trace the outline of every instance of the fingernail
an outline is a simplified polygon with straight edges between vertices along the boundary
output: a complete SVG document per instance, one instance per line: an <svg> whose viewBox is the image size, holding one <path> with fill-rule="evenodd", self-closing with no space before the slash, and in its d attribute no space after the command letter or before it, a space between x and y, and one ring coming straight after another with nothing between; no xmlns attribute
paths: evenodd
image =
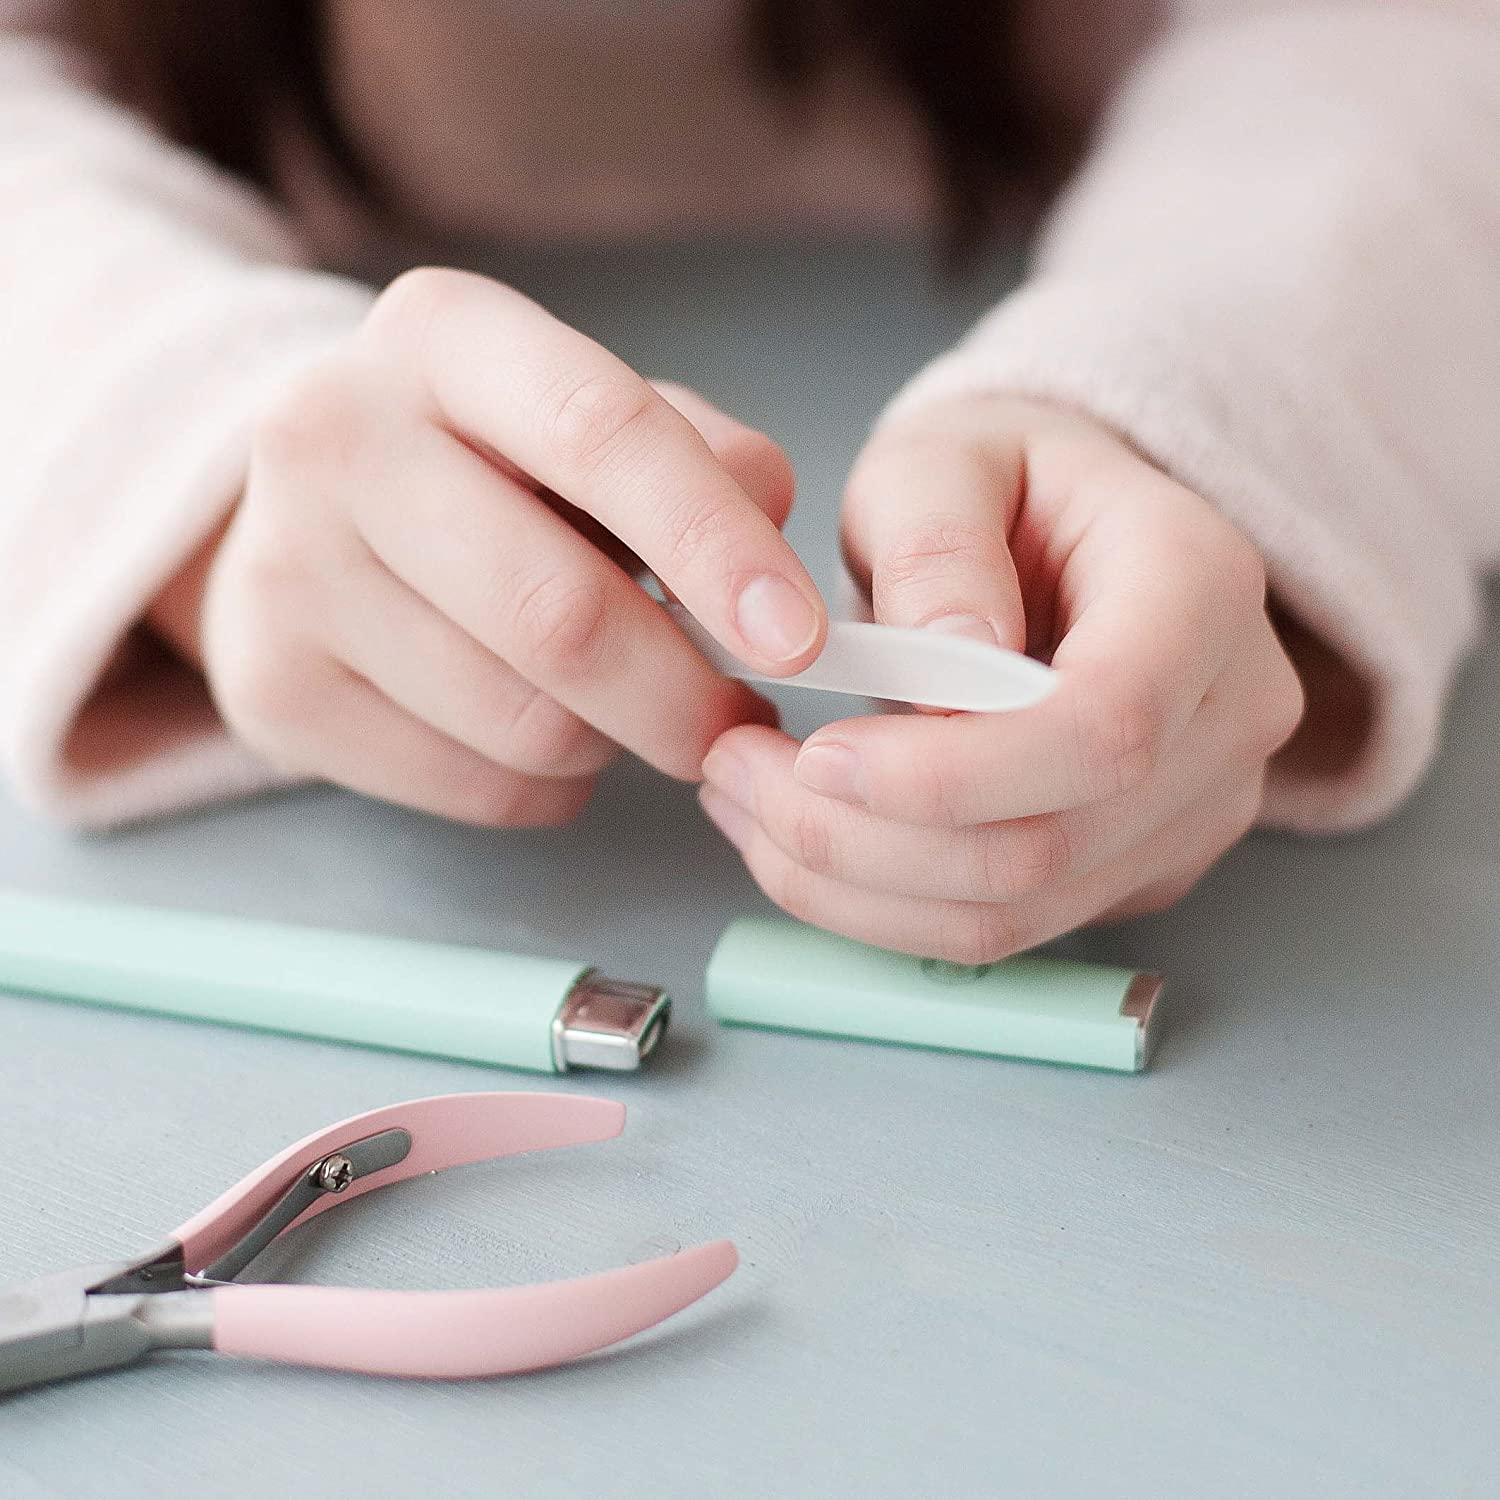
<svg viewBox="0 0 1500 1500"><path fill-rule="evenodd" d="M737 849L743 851L754 829L754 821L748 813L729 798L711 787L705 786L699 789L699 800L704 812L729 842Z"/></svg>
<svg viewBox="0 0 1500 1500"><path fill-rule="evenodd" d="M927 622L923 628L941 633L955 635L980 641L990 645L999 645L997 633L989 622L973 614L952 613L940 616Z"/></svg>
<svg viewBox="0 0 1500 1500"><path fill-rule="evenodd" d="M819 618L813 605L802 592L787 580L775 574L765 574L752 579L740 592L736 607L736 623L745 640L755 652L772 661L781 662L795 658L811 645L818 632Z"/></svg>
<svg viewBox="0 0 1500 1500"><path fill-rule="evenodd" d="M863 768L857 755L845 746L834 744L811 744L803 747L795 762L794 773L799 782L818 793L851 804L862 806L869 801Z"/></svg>
<svg viewBox="0 0 1500 1500"><path fill-rule="evenodd" d="M710 751L703 764L702 770L705 780L712 788L753 814L755 808L753 782L748 766L738 757L726 751L717 748Z"/></svg>

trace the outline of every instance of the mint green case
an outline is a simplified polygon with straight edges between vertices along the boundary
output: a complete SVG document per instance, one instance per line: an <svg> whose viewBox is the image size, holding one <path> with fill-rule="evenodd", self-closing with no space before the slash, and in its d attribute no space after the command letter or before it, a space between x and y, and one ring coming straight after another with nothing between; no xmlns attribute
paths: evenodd
<svg viewBox="0 0 1500 1500"><path fill-rule="evenodd" d="M739 919L725 931L710 960L706 984L708 1007L720 1022L1132 1072L1147 1066L1161 979L1129 970L1044 958L1020 957L971 968L872 948L789 920Z"/></svg>
<svg viewBox="0 0 1500 1500"><path fill-rule="evenodd" d="M544 1072L555 1072L551 1025L564 999L588 966L575 961L508 955L479 948L100 903L94 904L8 891L0 893L0 989Z"/></svg>

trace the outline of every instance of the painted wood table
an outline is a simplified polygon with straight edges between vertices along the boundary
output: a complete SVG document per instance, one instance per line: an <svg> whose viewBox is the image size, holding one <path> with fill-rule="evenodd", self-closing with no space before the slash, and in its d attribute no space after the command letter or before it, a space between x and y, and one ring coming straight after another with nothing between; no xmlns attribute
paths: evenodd
<svg viewBox="0 0 1500 1500"><path fill-rule="evenodd" d="M0 1401L0 1494L10 1500L178 1495L839 1496L1482 1496L1500 1488L1500 818L1500 659L1465 676L1442 763L1415 801L1382 830L1333 842L1254 837L1177 911L1075 943L1084 956L1164 968L1171 982L1156 1069L1136 1078L713 1028L701 1006L703 964L726 921L767 907L687 791L630 765L610 774L584 820L564 831L497 834L453 827L330 791L302 791L98 840L48 830L0 806L0 883L575 955L670 984L679 999L675 1033L649 1073L548 1081L468 1066L14 998L0 998L0 1282L142 1247L287 1141L338 1117L422 1093L495 1087L591 1089L626 1100L631 1120L613 1145L450 1172L369 1197L300 1232L261 1263L266 1274L400 1287L481 1285L585 1272L724 1232L740 1242L743 1270L697 1309L629 1346L564 1370L501 1382L425 1387L184 1356ZM512 263L504 270L651 373L687 380L782 438L797 461L804 498L791 533L825 583L832 577L834 496L863 428L890 390L1015 272L999 263L954 296L939 295L916 253L860 246L817 250L658 251Z"/></svg>

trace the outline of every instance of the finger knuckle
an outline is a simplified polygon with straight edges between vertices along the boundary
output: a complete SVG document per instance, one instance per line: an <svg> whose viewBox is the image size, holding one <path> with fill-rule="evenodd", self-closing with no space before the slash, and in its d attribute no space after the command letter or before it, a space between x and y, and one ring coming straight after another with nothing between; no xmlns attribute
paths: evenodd
<svg viewBox="0 0 1500 1500"><path fill-rule="evenodd" d="M845 487L845 503L856 510L875 502L890 491L892 473L902 473L930 461L941 461L952 456L954 441L951 436L922 428L903 427L878 431L866 444L854 462Z"/></svg>
<svg viewBox="0 0 1500 1500"><path fill-rule="evenodd" d="M894 815L903 820L930 825L951 827L960 826L966 821L961 805L961 788L955 784L953 771L939 758L913 762L906 768L903 787L895 800Z"/></svg>
<svg viewBox="0 0 1500 1500"><path fill-rule="evenodd" d="M598 758L590 754L596 747L597 735L576 715L539 689L534 689L510 720L506 735L510 756L523 768L554 772L589 765Z"/></svg>
<svg viewBox="0 0 1500 1500"><path fill-rule="evenodd" d="M454 815L467 823L494 828L529 828L555 826L567 823L584 807L593 792L593 778L579 778L564 782L552 778L532 776L509 767L490 767L475 771L459 790L459 805Z"/></svg>
<svg viewBox="0 0 1500 1500"><path fill-rule="evenodd" d="M795 473L790 460L779 444L762 432L746 428L721 441L716 447L716 457L752 497L763 512L779 527L784 525L792 510L796 487Z"/></svg>
<svg viewBox="0 0 1500 1500"><path fill-rule="evenodd" d="M784 497L788 506L795 483L795 476L791 461L781 446L767 434L757 429L742 427L725 439L721 447L720 458L732 471L738 469L752 470L763 477L774 497Z"/></svg>
<svg viewBox="0 0 1500 1500"><path fill-rule="evenodd" d="M409 349L426 344L435 323L444 318L460 299L467 295L475 278L471 274L445 267L419 266L404 271L390 282L379 295L366 318L365 330L377 338L391 338Z"/></svg>
<svg viewBox="0 0 1500 1500"><path fill-rule="evenodd" d="M263 495L243 503L220 558L219 598L229 595L233 614L239 617L241 637L258 643L273 641L285 635L293 604L308 589L310 567L297 547L291 544L278 519L269 514Z"/></svg>
<svg viewBox="0 0 1500 1500"><path fill-rule="evenodd" d="M979 899L998 902L1012 901L1044 891L1064 877L1070 868L1071 854L1070 838L1064 818L1048 815L1020 820L982 831L978 844L977 884Z"/></svg>
<svg viewBox="0 0 1500 1500"><path fill-rule="evenodd" d="M684 499L668 508L663 517L665 568L681 570L690 568L696 563L723 550L734 526L734 519L725 505L721 502L695 495Z"/></svg>
<svg viewBox="0 0 1500 1500"><path fill-rule="evenodd" d="M785 851L802 868L816 875L827 875L832 873L835 862L832 835L825 812L813 806L800 806L793 809L787 817L784 827Z"/></svg>
<svg viewBox="0 0 1500 1500"><path fill-rule="evenodd" d="M884 591L899 591L923 582L935 575L944 576L958 563L971 562L985 556L991 545L991 538L982 527L957 517L930 517L905 532L877 560L875 572L877 586Z"/></svg>
<svg viewBox="0 0 1500 1500"><path fill-rule="evenodd" d="M816 922L811 875L785 856L760 848L752 850L751 871L758 884L770 900L787 913L801 920Z"/></svg>
<svg viewBox="0 0 1500 1500"><path fill-rule="evenodd" d="M289 729L297 728L299 740L320 721L326 696L303 653L271 637L253 650L236 653L212 672L213 695L220 714L233 733L284 772L310 769L293 763Z"/></svg>
<svg viewBox="0 0 1500 1500"><path fill-rule="evenodd" d="M496 828L522 826L534 821L532 786L524 777L498 768L489 774L476 774L470 777L460 790L458 814L463 821L479 826Z"/></svg>
<svg viewBox="0 0 1500 1500"><path fill-rule="evenodd" d="M567 384L551 402L546 417L546 435L552 449L571 466L589 473L620 452L649 425L656 399L646 384L621 373L595 374Z"/></svg>
<svg viewBox="0 0 1500 1500"><path fill-rule="evenodd" d="M607 605L603 591L578 579L558 574L549 574L524 584L515 591L510 604L516 648L524 663L549 678L566 681L586 674L597 662L602 651L607 623Z"/></svg>
<svg viewBox="0 0 1500 1500"><path fill-rule="evenodd" d="M351 370L341 361L327 360L292 382L262 414L256 426L252 462L286 468L338 462L362 430L365 422L365 399Z"/></svg>
<svg viewBox="0 0 1500 1500"><path fill-rule="evenodd" d="M1148 778L1158 761L1166 717L1158 699L1147 688L1116 686L1081 695L1077 731L1079 761L1084 784L1092 796L1100 800L1137 788Z"/></svg>
<svg viewBox="0 0 1500 1500"><path fill-rule="evenodd" d="M594 786L593 777L581 777L562 782L547 777L527 782L525 794L512 816L510 827L557 827L567 824L579 815L592 797Z"/></svg>
<svg viewBox="0 0 1500 1500"><path fill-rule="evenodd" d="M779 470L790 484L793 472L790 461L783 449L769 434L757 428L742 425L729 440L730 450L738 457Z"/></svg>
<svg viewBox="0 0 1500 1500"><path fill-rule="evenodd" d="M1003 905L986 907L960 908L946 923L940 939L941 949L934 956L963 966L979 966L995 962L1020 950L1024 945L1012 909Z"/></svg>

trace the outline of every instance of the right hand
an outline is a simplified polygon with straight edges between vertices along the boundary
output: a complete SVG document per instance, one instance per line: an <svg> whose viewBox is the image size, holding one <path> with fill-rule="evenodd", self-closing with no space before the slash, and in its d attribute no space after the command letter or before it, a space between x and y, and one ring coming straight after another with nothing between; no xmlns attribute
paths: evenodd
<svg viewBox="0 0 1500 1500"><path fill-rule="evenodd" d="M347 346L284 395L256 432L244 499L201 573L193 643L225 720L243 740L282 771L322 778L456 819L490 825L543 825L567 820L586 802L595 775L624 746L667 774L696 781L707 749L730 726L770 716L764 699L715 673L627 570L637 558L738 658L772 676L801 671L821 649L827 616L814 584L778 530L791 504L792 472L777 445L680 388L655 388L612 355L506 286L467 273L423 269L394 281Z"/></svg>

